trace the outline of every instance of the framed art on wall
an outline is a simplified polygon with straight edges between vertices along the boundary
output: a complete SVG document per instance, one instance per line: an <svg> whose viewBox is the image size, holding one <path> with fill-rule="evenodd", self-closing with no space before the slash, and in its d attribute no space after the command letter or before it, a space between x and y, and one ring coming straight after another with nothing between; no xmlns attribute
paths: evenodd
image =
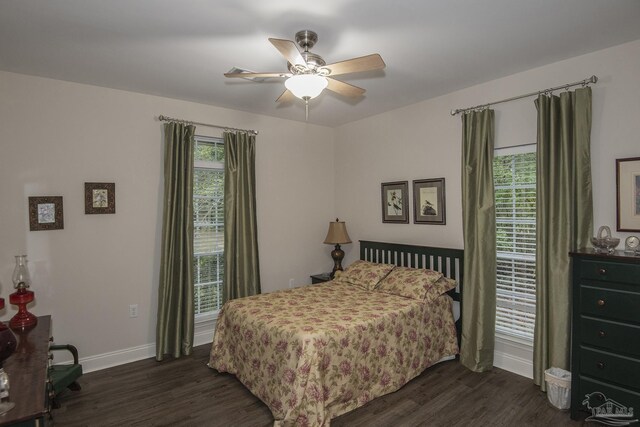
<svg viewBox="0 0 640 427"><path fill-rule="evenodd" d="M85 214L115 214L115 183L85 183Z"/></svg>
<svg viewBox="0 0 640 427"><path fill-rule="evenodd" d="M401 181L397 182L381 183L382 199L382 223L409 223L408 188L408 181Z"/></svg>
<svg viewBox="0 0 640 427"><path fill-rule="evenodd" d="M28 198L29 221L30 231L56 230L64 228L63 211L63 200L62 196L39 196Z"/></svg>
<svg viewBox="0 0 640 427"><path fill-rule="evenodd" d="M640 231L640 157L616 159L616 188L617 192L616 196L617 208L617 231Z"/></svg>
<svg viewBox="0 0 640 427"><path fill-rule="evenodd" d="M446 224L445 207L445 178L414 180L413 185L414 211L414 224L435 224L442 225Z"/></svg>

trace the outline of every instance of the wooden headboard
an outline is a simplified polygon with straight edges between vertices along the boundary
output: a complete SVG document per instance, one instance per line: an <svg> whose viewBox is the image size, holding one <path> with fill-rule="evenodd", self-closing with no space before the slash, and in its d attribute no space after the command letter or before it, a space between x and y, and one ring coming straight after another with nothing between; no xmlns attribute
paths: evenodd
<svg viewBox="0 0 640 427"><path fill-rule="evenodd" d="M456 323L459 343L461 335L462 313L463 267L464 250L459 249L419 246L413 245L389 243L360 240L360 259L372 262L392 264L399 266L430 269L443 273L446 277L456 280L458 287L448 292L451 297L460 304L460 317Z"/></svg>

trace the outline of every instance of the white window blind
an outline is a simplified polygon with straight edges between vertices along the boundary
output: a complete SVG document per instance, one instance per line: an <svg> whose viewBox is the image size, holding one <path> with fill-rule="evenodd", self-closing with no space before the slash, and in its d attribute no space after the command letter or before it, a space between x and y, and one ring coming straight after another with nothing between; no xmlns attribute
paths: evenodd
<svg viewBox="0 0 640 427"><path fill-rule="evenodd" d="M193 195L194 211L193 215L194 221L194 289L195 311L196 317L212 314L221 308L221 293L224 271L224 142L219 138L212 138L196 136L195 142Z"/></svg>
<svg viewBox="0 0 640 427"><path fill-rule="evenodd" d="M516 150L496 150L494 158L494 176L496 219L497 267L496 287L497 295L496 333L517 337L529 341L533 340L535 316L535 267L536 245L536 159L535 146L520 147Z"/></svg>

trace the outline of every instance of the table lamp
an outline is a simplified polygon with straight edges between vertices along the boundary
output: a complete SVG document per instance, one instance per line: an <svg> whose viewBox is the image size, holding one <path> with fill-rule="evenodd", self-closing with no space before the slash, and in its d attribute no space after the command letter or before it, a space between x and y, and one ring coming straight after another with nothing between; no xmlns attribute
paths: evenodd
<svg viewBox="0 0 640 427"><path fill-rule="evenodd" d="M340 244L351 243L351 240L347 232L345 222L336 218L336 222L330 222L328 232L324 242L326 244L335 244L335 249L330 253L334 261L334 266L332 271L329 278L333 279L336 271L343 270L341 262L344 257L344 251L340 248Z"/></svg>

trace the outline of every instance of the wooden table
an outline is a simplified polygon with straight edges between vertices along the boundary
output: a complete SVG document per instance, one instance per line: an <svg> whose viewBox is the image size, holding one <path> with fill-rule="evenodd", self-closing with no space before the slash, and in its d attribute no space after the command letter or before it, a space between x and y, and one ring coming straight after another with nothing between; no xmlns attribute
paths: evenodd
<svg viewBox="0 0 640 427"><path fill-rule="evenodd" d="M51 328L51 316L38 316L38 323L33 329L23 332L14 332L18 341L17 350L4 362L4 370L9 375L10 389L9 396L11 401L15 403L15 407L5 414L0 416L0 426L46 426L49 420L48 377L49 347Z"/></svg>

